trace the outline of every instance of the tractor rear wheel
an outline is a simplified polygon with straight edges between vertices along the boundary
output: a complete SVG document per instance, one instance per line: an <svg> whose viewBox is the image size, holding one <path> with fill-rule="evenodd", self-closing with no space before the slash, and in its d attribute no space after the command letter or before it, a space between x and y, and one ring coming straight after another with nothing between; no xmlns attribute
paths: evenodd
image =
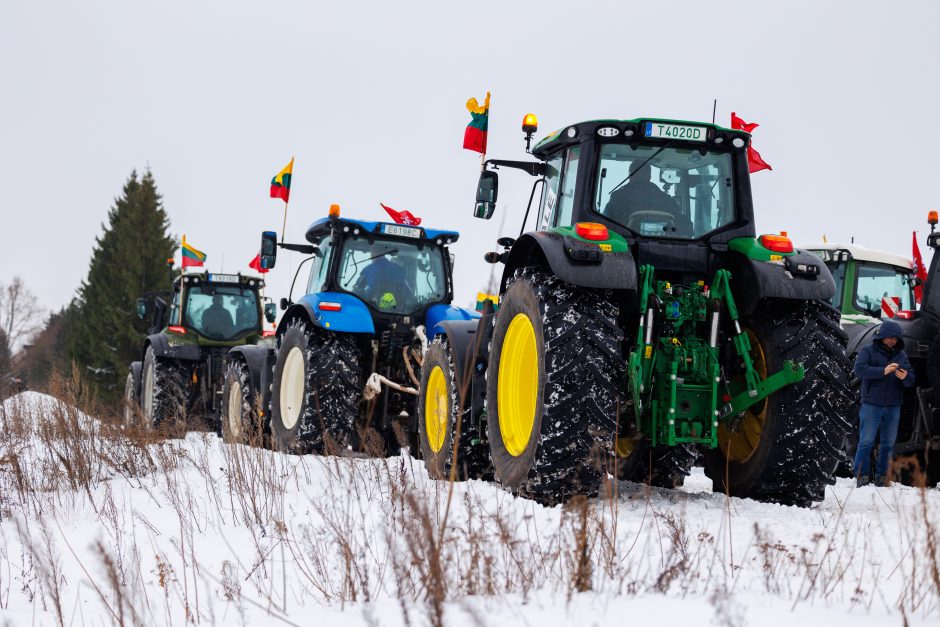
<svg viewBox="0 0 940 627"><path fill-rule="evenodd" d="M221 410L221 430L223 441L234 444L260 444L260 438L263 434L263 429L259 423L255 409L254 396L251 389L249 368L246 363L240 359L233 359L228 365L224 377Z"/></svg>
<svg viewBox="0 0 940 627"><path fill-rule="evenodd" d="M487 428L490 456L497 479L516 493L552 506L576 494L595 495L606 473L606 462L613 453L620 396L626 372L622 351L623 333L617 323L619 309L609 291L584 289L565 283L541 269L526 268L517 272L504 295L495 318L487 380Z"/></svg>
<svg viewBox="0 0 940 627"><path fill-rule="evenodd" d="M835 482L835 469L841 457L845 435L850 425L848 414L851 408L850 365L845 354L846 337L839 324L839 313L824 303L816 301L769 301L760 306L745 324L751 339L754 366L762 376L779 371L785 359L803 363L805 370L805 379L780 390L746 412L739 428L732 433L725 424L719 425L719 447L705 452L705 472L713 480L713 489L736 496L791 505L807 506L824 498L825 487Z"/></svg>
<svg viewBox="0 0 940 627"><path fill-rule="evenodd" d="M353 444L363 386L363 377L360 361L361 352L352 335L309 328L303 321L295 321L280 337L278 353L273 375L271 432L277 448L283 451L340 454Z"/></svg>
<svg viewBox="0 0 940 627"><path fill-rule="evenodd" d="M461 382L457 381L454 354L445 336L438 336L430 345L425 355L422 368L420 389L417 405L417 414L419 418L419 439L422 457L429 476L435 479L449 479L453 467L454 436L459 431L455 480L482 478L490 467L486 447L480 440L480 434L471 424L469 406L469 382L464 395L467 400L461 403Z"/></svg>
<svg viewBox="0 0 940 627"><path fill-rule="evenodd" d="M164 426L167 420L172 420L185 425L191 386L186 367L175 360L157 357L152 347L148 347L142 367L141 382L141 407L145 425L149 428L159 428Z"/></svg>

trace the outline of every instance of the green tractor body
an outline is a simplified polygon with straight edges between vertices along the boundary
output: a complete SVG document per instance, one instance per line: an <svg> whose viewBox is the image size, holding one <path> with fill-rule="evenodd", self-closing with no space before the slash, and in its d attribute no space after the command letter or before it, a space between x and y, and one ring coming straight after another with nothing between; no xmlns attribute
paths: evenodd
<svg viewBox="0 0 940 627"><path fill-rule="evenodd" d="M265 282L259 277L205 272L188 272L175 277L171 291L146 294L137 300L137 313L142 318L150 317L150 328L142 347L141 360L132 363L125 387L125 423L155 427L169 419L190 422L200 418L213 428L218 428L223 382L229 351L235 346L259 344L265 336L264 320L273 321L275 313L273 302L265 305L260 294Z"/></svg>
<svg viewBox="0 0 940 627"><path fill-rule="evenodd" d="M499 241L503 250L487 253L487 261L504 264L497 312L486 310L480 323L451 323L437 359L425 360L421 381L440 381L434 370L452 368L458 402L448 404L435 386L421 388L419 412L447 408L445 423L471 430L476 449L463 452L462 477L492 473L516 492L552 504L575 494L596 493L606 475L667 486L680 484L700 449L715 490L802 506L823 496L825 485L832 484L850 402L845 342L836 311L826 303L836 291L832 275L817 257L794 248L785 234L756 236L747 157L750 135L710 124L669 120L637 119L591 121L568 126L540 141L531 152L537 161L488 160L481 174L474 214L491 218L497 198L499 169L517 169L535 177L531 198L539 198L533 229Z"/></svg>

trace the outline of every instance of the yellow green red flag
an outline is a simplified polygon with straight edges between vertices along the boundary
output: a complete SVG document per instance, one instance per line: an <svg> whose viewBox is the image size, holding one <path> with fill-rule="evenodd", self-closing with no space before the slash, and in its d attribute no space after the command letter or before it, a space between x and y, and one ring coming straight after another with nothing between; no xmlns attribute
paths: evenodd
<svg viewBox="0 0 940 627"><path fill-rule="evenodd" d="M196 267L203 266L207 256L206 254L187 243L185 234L183 235L182 242L182 267L184 268L192 266Z"/></svg>
<svg viewBox="0 0 940 627"><path fill-rule="evenodd" d="M484 104L480 106L476 98L472 98L468 100L466 106L471 115L471 121L466 128L464 137L463 148L485 154L486 150L488 127L488 116L490 104L490 93L487 92Z"/></svg>
<svg viewBox="0 0 940 627"><path fill-rule="evenodd" d="M285 203L289 201L289 196L294 158L292 157L290 163L281 170L271 181L270 198L279 198L284 199Z"/></svg>

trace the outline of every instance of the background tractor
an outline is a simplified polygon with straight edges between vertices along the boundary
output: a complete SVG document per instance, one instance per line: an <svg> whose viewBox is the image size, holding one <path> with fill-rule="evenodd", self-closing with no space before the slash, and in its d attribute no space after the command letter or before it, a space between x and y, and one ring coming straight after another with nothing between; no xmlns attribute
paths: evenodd
<svg viewBox="0 0 940 627"><path fill-rule="evenodd" d="M934 254L929 267L920 309L915 309L914 290L917 280L913 274L911 261L907 258L851 245L835 244L814 244L808 248L826 262L840 287L832 302L842 310L842 322L849 338L847 353L853 361L859 349L870 341L876 329L889 314L903 329L905 347L915 372L915 387L905 389L900 421L894 452L897 458L916 458L920 469L924 471L928 485L936 485L940 479L940 419L928 374L927 361L930 348L940 328L940 287L936 278L938 255ZM853 473L851 465L858 439L858 417L856 406L850 416L853 427L846 439L846 459L841 468L842 473L850 477ZM936 212L931 212L928 221L932 231L927 240L928 246L936 252L940 233L933 232L937 222ZM902 470L896 478L910 484L917 477L908 470ZM882 299L894 301L894 308L888 302L882 307Z"/></svg>
<svg viewBox="0 0 940 627"><path fill-rule="evenodd" d="M170 291L148 293L137 300L137 314L143 319L150 316L151 324L141 352L141 361L132 362L125 386L125 424L133 425L141 418L146 427L157 427L169 419L187 420L202 417L213 427L219 426L219 413L227 355L233 346L259 343L265 335L263 320L274 321L276 310L273 303L263 304L260 292L264 285L263 279L238 274L198 273L187 272L177 276Z"/></svg>
<svg viewBox="0 0 940 627"><path fill-rule="evenodd" d="M423 367L419 410L428 426L446 398L436 380L458 382L447 408L445 441L470 442L468 450L457 446L462 477L480 474L490 463L497 479L516 493L551 505L576 494L596 494L606 474L674 487L687 475L698 447L716 491L802 506L823 498L825 485L833 483L850 407L849 370L838 312L827 303L836 290L833 277L816 256L795 249L786 234L756 236L747 157L750 135L711 124L650 119L583 121L550 134L530 151L536 161L487 160L481 173L474 212L479 218L491 218L498 195L498 168L513 168L536 177L519 237L499 239L500 250L485 254L488 261L503 264L498 312L486 311L480 321L442 322L445 333L432 346ZM524 230L537 190L540 194L532 232ZM530 114L523 123L527 146L536 125ZM435 436L431 430L419 434L424 441ZM432 361L432 350L444 356Z"/></svg>
<svg viewBox="0 0 940 627"><path fill-rule="evenodd" d="M247 425L266 423L277 449L298 452L340 452L351 449L377 453L394 449L404 433L415 433L417 378L428 336L442 320L469 320L480 315L452 306L452 259L447 248L459 238L459 233L414 226L340 218L338 205L332 205L329 216L313 223L306 232L307 244L278 243L273 231L262 234L261 267L274 268L277 247L308 254L297 270L310 263L305 293L296 303L285 297L280 303L284 313L277 329L277 347L243 346L232 350L226 389L226 422L232 432Z"/></svg>

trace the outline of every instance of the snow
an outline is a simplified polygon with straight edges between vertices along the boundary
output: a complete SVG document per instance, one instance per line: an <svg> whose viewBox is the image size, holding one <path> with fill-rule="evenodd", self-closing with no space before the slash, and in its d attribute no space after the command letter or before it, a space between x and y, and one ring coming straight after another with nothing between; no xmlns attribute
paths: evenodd
<svg viewBox="0 0 940 627"><path fill-rule="evenodd" d="M851 481L839 480L821 504L801 509L712 494L710 481L697 468L680 490L670 491L621 482L604 497L547 509L480 480L454 484L429 480L421 462L405 454L385 459L290 456L239 445L226 445L213 434L191 432L183 439L140 442L50 397L27 392L0 405L0 624L257 625L608 625L613 623L751 625L827 625L936 624L940 611L936 539L940 491L903 487L855 489ZM71 430L50 431L57 415L73 417ZM73 470L82 464L78 450L97 458L84 475ZM17 478L16 466L37 474ZM52 462L72 469L53 472Z"/></svg>

